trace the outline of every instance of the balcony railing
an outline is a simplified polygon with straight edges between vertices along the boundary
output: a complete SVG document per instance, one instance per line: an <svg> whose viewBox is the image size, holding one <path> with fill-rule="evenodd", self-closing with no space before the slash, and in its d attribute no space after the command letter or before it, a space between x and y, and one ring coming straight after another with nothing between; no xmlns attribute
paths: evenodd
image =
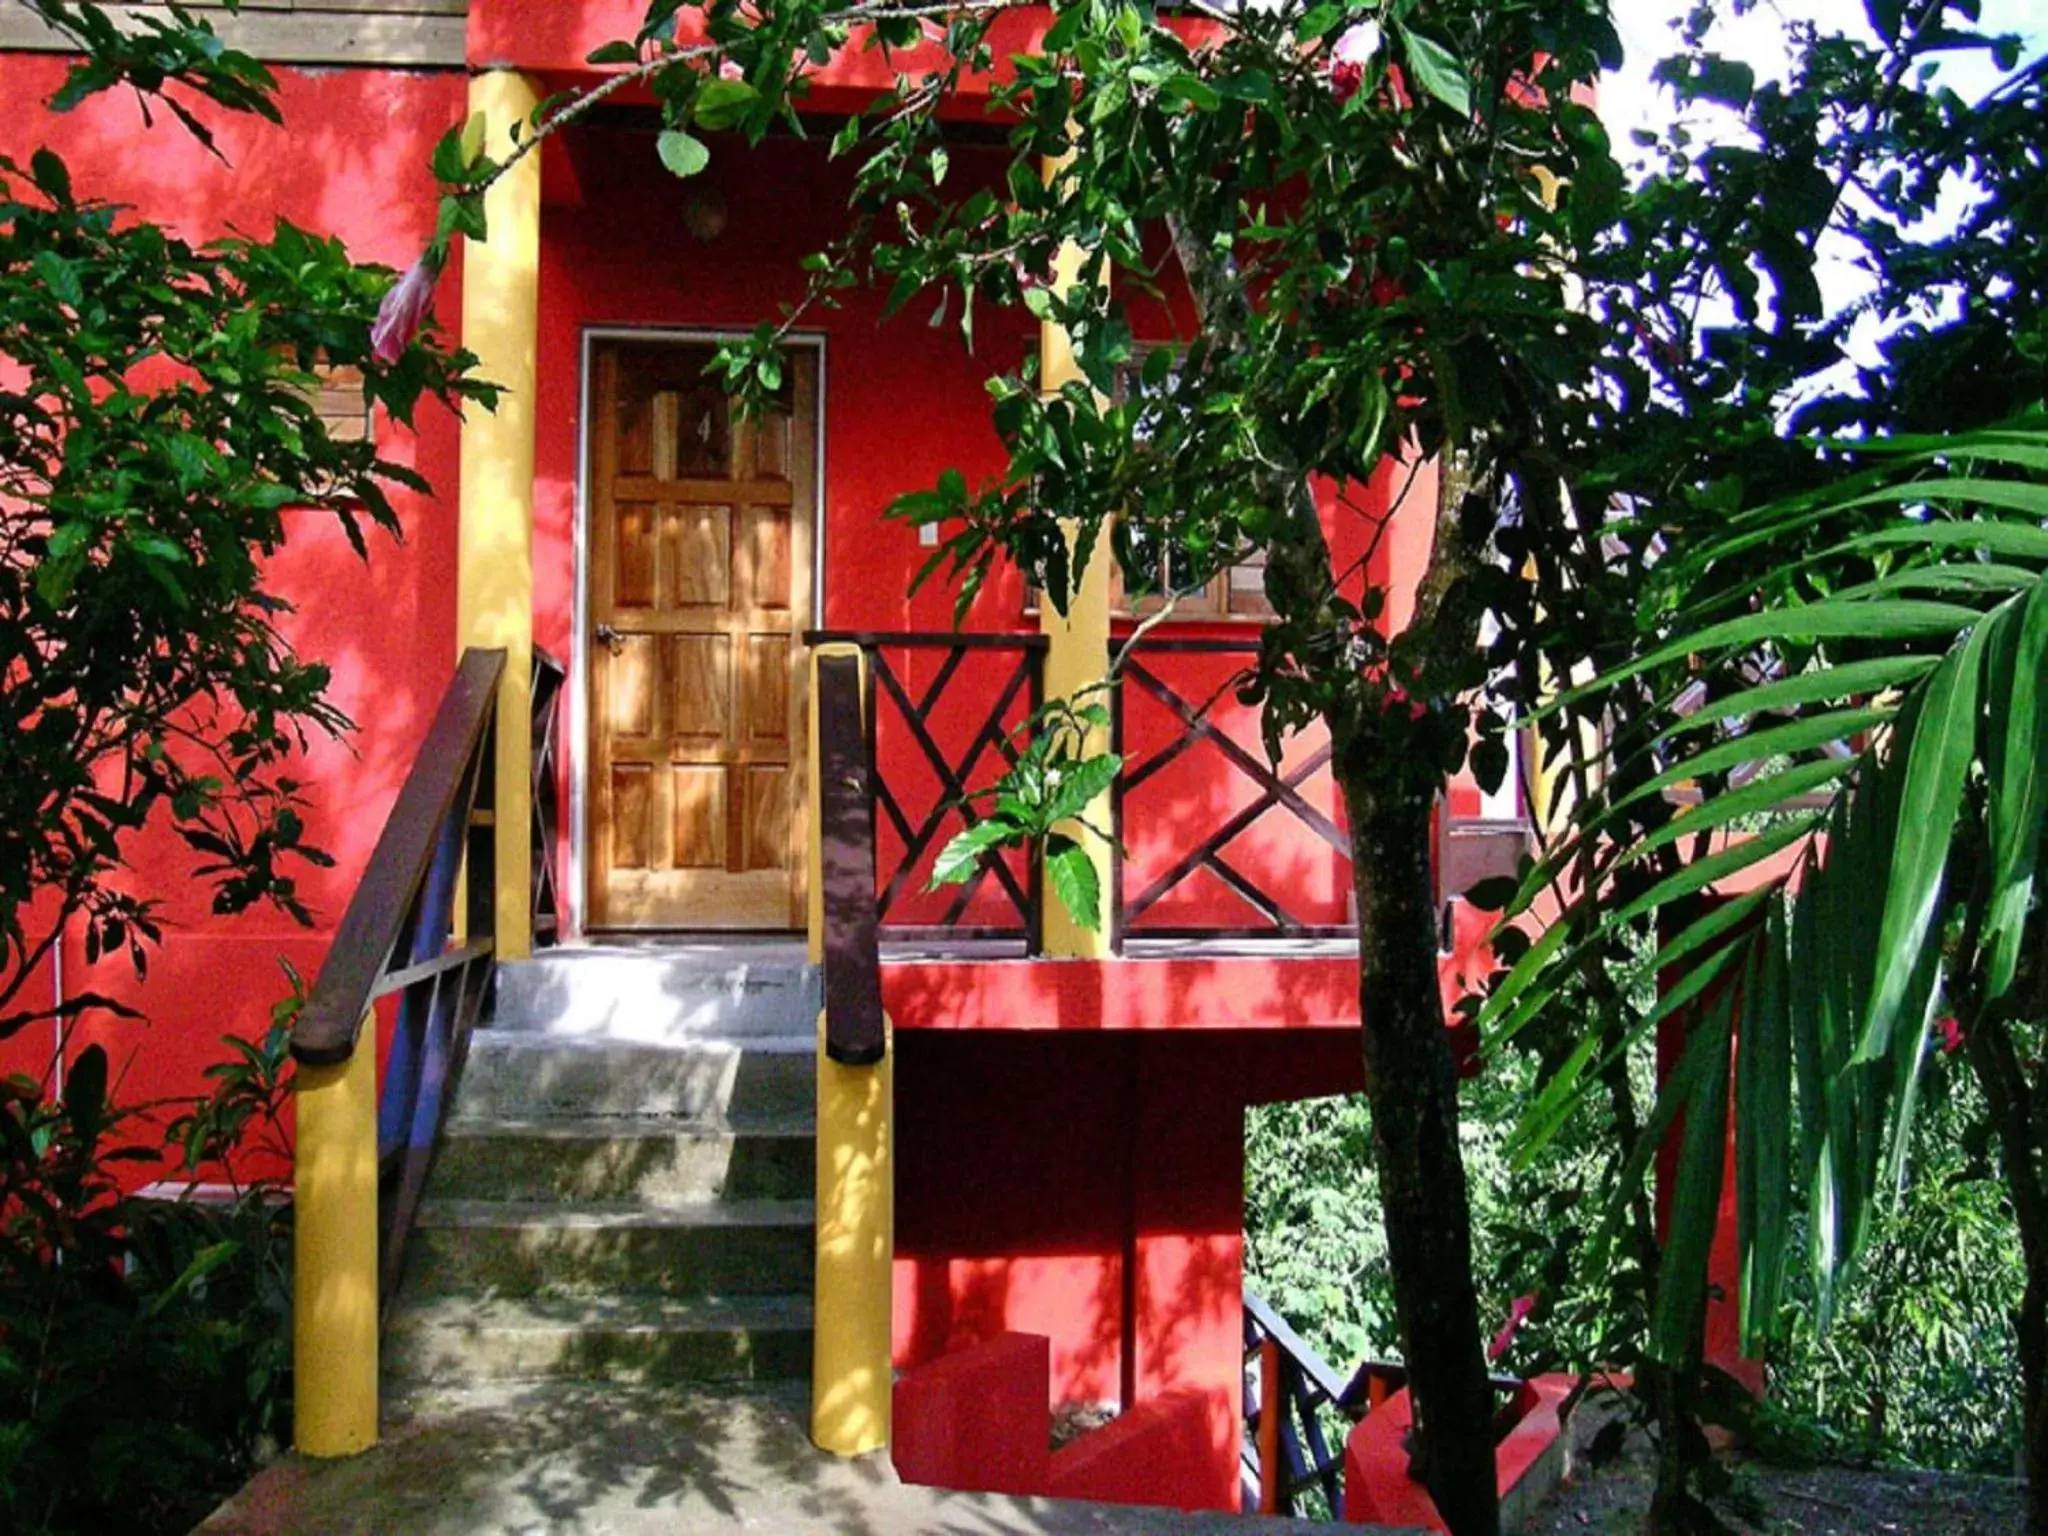
<svg viewBox="0 0 2048 1536"><path fill-rule="evenodd" d="M884 942L1001 941L1038 953L1042 931L1042 878L1035 855L1021 851L990 851L964 886L927 889L933 863L951 837L982 818L967 796L990 785L1017 760L1017 733L1043 701L1044 637L1032 635L878 632L812 632L806 644L851 643L866 655L866 732L875 818L878 926Z"/></svg>
<svg viewBox="0 0 2048 1536"><path fill-rule="evenodd" d="M1255 636L1146 637L1132 644L1111 697L1111 739L1125 766L1112 791L1111 940L1117 954L1135 945L1353 939L1358 933L1350 846L1326 735L1313 729L1290 737L1277 764L1266 753L1257 709L1236 697L1259 648ZM965 884L930 890L932 865L951 838L979 822L986 808L971 800L1016 761L1024 724L1043 701L1046 640L1040 635L891 632L811 632L805 642L855 644L867 659L863 699L876 846L878 931L885 944L1007 944L1038 954L1043 926L1043 878L1035 850L991 850ZM1527 822L1453 815L1447 800L1437 836L1438 882L1445 897L1461 894L1480 879L1513 872L1528 839Z"/></svg>
<svg viewBox="0 0 2048 1536"><path fill-rule="evenodd" d="M1118 852L1114 866L1114 940L1119 951L1132 939L1350 938L1356 935L1349 838L1340 821L1327 737L1306 732L1289 742L1280 764L1271 763L1259 734L1257 712L1234 698L1259 644L1247 638L1139 639L1126 657L1112 712L1113 746L1126 760L1113 796Z"/></svg>

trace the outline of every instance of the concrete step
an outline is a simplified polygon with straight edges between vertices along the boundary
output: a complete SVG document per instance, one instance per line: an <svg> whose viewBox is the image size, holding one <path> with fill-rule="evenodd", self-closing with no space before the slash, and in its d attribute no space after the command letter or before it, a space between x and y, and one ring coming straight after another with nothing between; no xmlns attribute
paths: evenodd
<svg viewBox="0 0 2048 1536"><path fill-rule="evenodd" d="M801 1116L813 1113L815 1102L815 1033L720 1040L625 1044L595 1039L566 1039L494 1028L476 1031L457 1093L453 1116L468 1120L635 1116L724 1124L746 1119Z"/></svg>
<svg viewBox="0 0 2048 1536"><path fill-rule="evenodd" d="M651 1206L674 1206L710 1200L808 1199L814 1189L815 1141L812 1116L803 1115L727 1124L693 1124L663 1117L569 1118L454 1120L449 1123L433 1176L433 1193L440 1198L476 1200L632 1201Z"/></svg>
<svg viewBox="0 0 2048 1536"><path fill-rule="evenodd" d="M813 1203L807 1199L706 1202L668 1208L605 1202L433 1200L424 1201L407 1250L406 1297L427 1300L455 1296L600 1295L609 1292L636 1292L675 1296L802 1294L811 1290L814 1262Z"/></svg>
<svg viewBox="0 0 2048 1536"><path fill-rule="evenodd" d="M498 967L492 1027L556 1038L655 1044L702 1040L814 1034L822 993L818 973L806 963L801 946L793 943L756 946L560 949Z"/></svg>
<svg viewBox="0 0 2048 1536"><path fill-rule="evenodd" d="M627 1295L600 1298L534 1297L517 1300L456 1297L401 1306L386 1332L382 1357L386 1376L398 1386L555 1378L615 1381L694 1382L761 1382L795 1380L808 1376L811 1360L811 1302L808 1296L778 1295L683 1301L659 1296Z"/></svg>

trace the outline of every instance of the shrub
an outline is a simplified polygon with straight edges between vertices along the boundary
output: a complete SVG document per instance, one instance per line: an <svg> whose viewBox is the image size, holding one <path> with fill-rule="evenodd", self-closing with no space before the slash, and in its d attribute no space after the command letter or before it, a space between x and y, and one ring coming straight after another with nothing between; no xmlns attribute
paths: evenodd
<svg viewBox="0 0 2048 1536"><path fill-rule="evenodd" d="M261 1043L231 1040L235 1056L210 1071L212 1091L157 1131L163 1149L147 1146L153 1120L144 1109L116 1107L109 1092L107 1056L98 1044L78 1053L56 1098L31 1078L0 1079L0 1529L20 1533L155 1533L187 1530L273 1447L289 1441L289 1211L272 1184L235 1182L231 1159L279 1133L290 1013L286 1003ZM228 1175L228 1199L152 1198L122 1192L138 1169L166 1162L187 1181L210 1166Z"/></svg>

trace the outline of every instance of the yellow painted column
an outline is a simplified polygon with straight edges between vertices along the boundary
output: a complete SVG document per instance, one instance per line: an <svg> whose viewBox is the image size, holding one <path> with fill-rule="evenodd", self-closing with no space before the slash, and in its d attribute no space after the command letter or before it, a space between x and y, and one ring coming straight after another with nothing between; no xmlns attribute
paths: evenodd
<svg viewBox="0 0 2048 1536"><path fill-rule="evenodd" d="M888 1025L884 1058L870 1066L844 1066L826 1056L824 1014L819 1017L816 1165L816 1258L811 1437L822 1450L851 1457L887 1447L891 1435L893 1212L893 1026Z"/></svg>
<svg viewBox="0 0 2048 1536"><path fill-rule="evenodd" d="M503 648L507 658L499 695L495 773L495 940L499 959L523 958L531 951L531 684L533 599L532 544L541 156L529 153L487 193L488 240L467 243L462 280L462 343L478 356L478 375L502 387L496 413L470 406L461 428L457 647ZM510 124L524 120L541 98L535 83L517 72L497 70L473 76L468 106L486 118L490 153L501 158L510 146Z"/></svg>
<svg viewBox="0 0 2048 1536"><path fill-rule="evenodd" d="M893 1028L886 1024L884 1057L872 1065L848 1066L832 1061L825 1051L826 1019L821 1010L817 1028L816 1237L811 1437L821 1449L847 1457L880 1450L890 1444L892 1399L893 1135ZM827 656L861 658L863 690L866 685L865 660L857 646L834 642L812 652L809 747L810 954L814 965L823 961L822 796L817 663Z"/></svg>
<svg viewBox="0 0 2048 1536"><path fill-rule="evenodd" d="M378 1198L375 1020L367 1017L358 1047L346 1064L297 1070L295 1092L293 1325L295 1438L297 1451L309 1457L348 1457L376 1445L378 1434Z"/></svg>
<svg viewBox="0 0 2048 1536"><path fill-rule="evenodd" d="M1074 590L1070 591L1066 615L1060 615L1049 601L1040 600L1040 628L1049 640L1044 676L1045 697L1108 707L1111 699L1104 687L1110 669L1111 555L1105 542L1100 542ZM1044 953L1055 958L1106 958L1111 954L1112 851L1108 842L1083 826L1071 822L1060 829L1087 849L1096 867L1102 907L1093 930L1074 920L1049 891L1045 900ZM1041 322L1041 391L1050 396L1080 377L1068 334L1055 321ZM1063 292L1079 280L1085 254L1070 241L1058 252L1052 276L1053 291ZM1112 802L1107 792L1085 810L1085 821L1104 832L1111 832ZM1088 731L1082 748L1089 756L1107 752L1111 744L1106 727ZM1043 171L1049 185L1060 174L1064 162L1048 159Z"/></svg>

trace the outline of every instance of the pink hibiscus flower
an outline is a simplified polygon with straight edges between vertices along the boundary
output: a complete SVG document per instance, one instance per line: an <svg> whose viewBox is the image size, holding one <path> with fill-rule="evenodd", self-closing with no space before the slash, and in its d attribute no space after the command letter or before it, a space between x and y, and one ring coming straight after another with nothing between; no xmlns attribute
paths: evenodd
<svg viewBox="0 0 2048 1536"><path fill-rule="evenodd" d="M385 365L396 363L423 327L431 309L438 272L423 254L385 295L370 333L373 357Z"/></svg>
<svg viewBox="0 0 2048 1536"><path fill-rule="evenodd" d="M1340 36L1331 52L1330 67L1332 94L1340 103L1347 101L1361 90L1366 65L1380 50L1382 38L1379 26L1370 20L1353 25Z"/></svg>

